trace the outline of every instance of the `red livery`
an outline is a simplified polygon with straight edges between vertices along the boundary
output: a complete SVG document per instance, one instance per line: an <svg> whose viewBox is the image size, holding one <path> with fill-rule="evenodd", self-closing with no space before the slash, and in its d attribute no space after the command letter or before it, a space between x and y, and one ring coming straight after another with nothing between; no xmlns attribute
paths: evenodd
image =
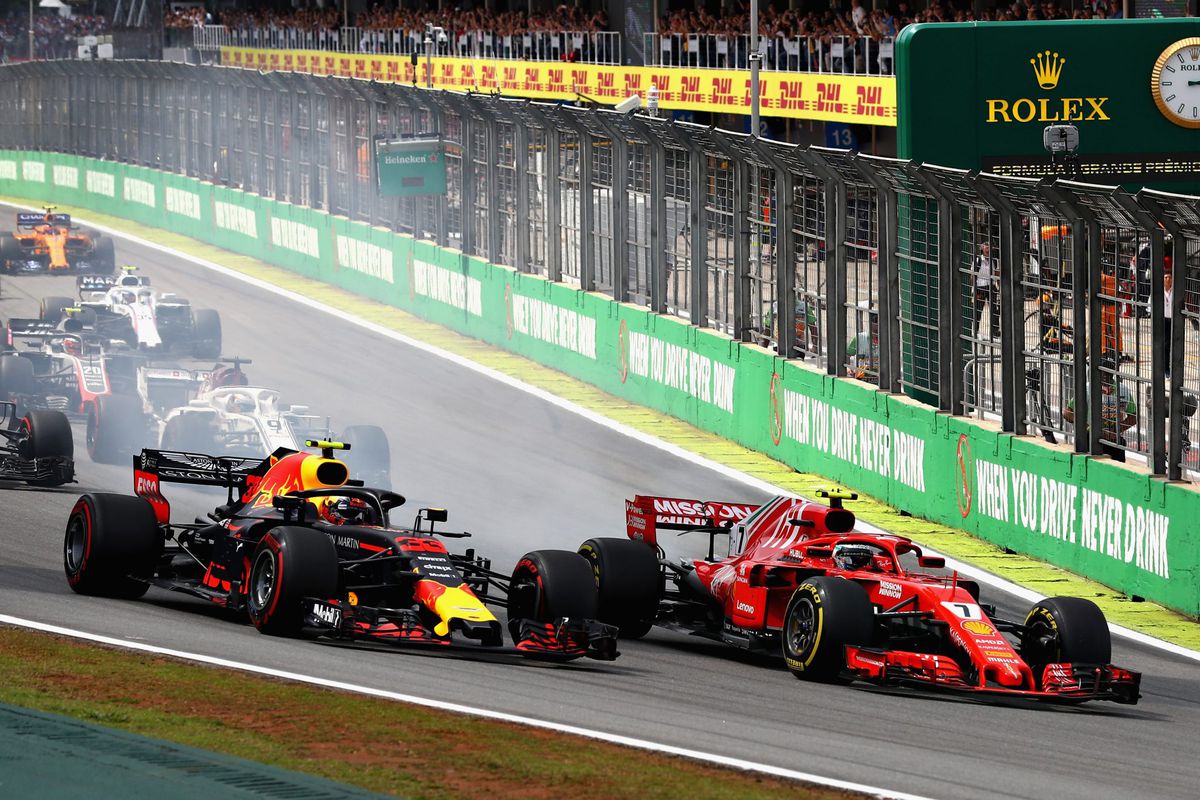
<svg viewBox="0 0 1200 800"><path fill-rule="evenodd" d="M993 607L980 603L978 584L944 572L944 558L924 554L919 546L903 536L857 531L855 515L842 504L857 495L822 491L830 505L783 495L762 505L644 496L626 502L627 539L598 538L584 542L579 551L591 562L599 593L601 621L618 626L623 637L638 638L657 625L762 652L780 654L796 677L824 680L860 680L1064 702L1107 700L1131 704L1139 699L1140 674L1111 664L1111 638L1102 611L1088 599L1055 596L1036 603L1022 622L1000 619ZM667 559L658 535L664 530L709 534L708 557L681 561ZM722 558L713 553L717 535L728 535L728 553Z"/></svg>

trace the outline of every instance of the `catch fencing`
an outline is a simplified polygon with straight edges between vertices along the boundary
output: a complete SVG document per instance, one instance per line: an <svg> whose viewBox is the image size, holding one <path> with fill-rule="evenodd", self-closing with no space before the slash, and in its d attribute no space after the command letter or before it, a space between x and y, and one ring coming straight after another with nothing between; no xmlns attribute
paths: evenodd
<svg viewBox="0 0 1200 800"><path fill-rule="evenodd" d="M1200 198L1071 183L1002 178L822 148L806 148L647 116L310 75L143 62L45 62L8 67L0 80L0 147L61 152L149 166L378 225L723 333L836 376L855 377L889 392L903 392L950 414L995 420L1005 432L1040 436L1086 453L1143 461L1153 474L1179 480L1200 467L1191 436L1200 382ZM442 197L380 198L371 169L374 137L432 133L445 136L448 192Z"/></svg>

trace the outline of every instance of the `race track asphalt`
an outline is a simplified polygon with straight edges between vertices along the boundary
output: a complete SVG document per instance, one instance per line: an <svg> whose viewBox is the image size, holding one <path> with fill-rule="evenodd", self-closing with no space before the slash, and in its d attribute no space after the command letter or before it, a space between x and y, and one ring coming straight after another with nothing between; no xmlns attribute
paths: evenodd
<svg viewBox="0 0 1200 800"><path fill-rule="evenodd" d="M62 531L69 508L81 490L132 491L130 468L94 465L83 450L83 429L76 425L80 485L51 491L0 485L0 613L146 643L595 729L901 791L946 798L1060 798L1195 797L1200 786L1200 665L1120 639L1114 642L1114 662L1144 672L1142 703L1133 708L1100 703L1074 708L974 703L952 697L799 683L776 661L743 656L722 646L663 632L623 646L619 661L561 666L403 651L386 652L264 637L243 621L232 621L198 600L153 589L142 602L82 598L70 592L62 573ZM137 264L159 289L178 291L198 306L218 307L222 315L226 354L251 358L250 378L333 418L333 425L380 423L392 442L394 488L409 497L409 507L446 506L451 528L476 532L468 543L506 572L523 552L537 548L573 548L590 535L623 536L623 499L637 492L754 501L764 498L734 481L446 361L142 246L118 241L118 263ZM36 315L40 296L73 294L72 278L3 278L0 317ZM168 486L176 513L187 519L214 506L218 496ZM984 600L1023 615L1023 603L985 590ZM700 553L702 541L670 554Z"/></svg>

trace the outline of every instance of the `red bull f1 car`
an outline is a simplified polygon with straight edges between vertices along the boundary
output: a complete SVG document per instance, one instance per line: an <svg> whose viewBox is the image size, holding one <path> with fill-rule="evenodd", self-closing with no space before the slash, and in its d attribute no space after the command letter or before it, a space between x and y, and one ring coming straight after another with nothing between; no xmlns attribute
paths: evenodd
<svg viewBox="0 0 1200 800"><path fill-rule="evenodd" d="M11 273L82 273L111 274L115 268L115 257L112 239L74 227L70 215L54 213L53 207L48 207L44 213L18 213L16 231L11 234L0 234L0 270Z"/></svg>
<svg viewBox="0 0 1200 800"><path fill-rule="evenodd" d="M45 410L33 410L20 417L15 403L0 400L0 480L21 481L34 486L57 486L74 481L73 440L69 422L61 412Z"/></svg>
<svg viewBox="0 0 1200 800"><path fill-rule="evenodd" d="M421 509L412 527L393 526L387 517L405 498L389 491L364 487L332 453L346 448L341 442L309 441L321 454L280 449L265 460L145 449L134 461L135 495L87 494L78 499L67 522L64 552L66 578L74 591L83 594L137 599L153 586L200 597L226 609L246 613L260 632L282 636L313 632L335 639L446 647L457 643L548 660L616 659L616 629L595 621L597 597L589 563L575 552L546 550L526 554L510 576L498 573L471 549L452 554L442 540L470 535L435 529L447 517L443 509ZM166 482L226 487L229 501L194 523L173 521L161 488ZM506 608L513 647L504 646L503 626L488 606Z"/></svg>
<svg viewBox="0 0 1200 800"><path fill-rule="evenodd" d="M599 620L618 627L623 638L641 637L656 625L779 656L798 678L928 687L982 695L1019 697L1067 703L1101 699L1133 705L1139 698L1140 674L1111 664L1111 636L1102 612L1091 600L1058 596L1037 602L1022 622L1000 619L993 607L980 603L977 583L944 572L944 559L924 554L919 546L903 536L857 532L855 516L842 502L857 495L828 491L829 505L780 495L762 506L643 496L626 502L628 539L600 538L585 542L578 551L591 562L599 596ZM659 537L669 531L709 536L707 558L674 562L667 559ZM730 547L725 557L714 556L715 540L727 534Z"/></svg>

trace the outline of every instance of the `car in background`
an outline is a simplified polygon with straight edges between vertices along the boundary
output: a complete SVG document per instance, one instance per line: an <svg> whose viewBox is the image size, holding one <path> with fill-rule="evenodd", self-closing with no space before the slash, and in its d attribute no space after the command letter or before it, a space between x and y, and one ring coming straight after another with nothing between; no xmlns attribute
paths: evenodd
<svg viewBox="0 0 1200 800"><path fill-rule="evenodd" d="M44 297L41 302L39 319L52 323L59 323L69 314L75 314L85 327L106 339L123 341L131 347L152 352L182 354L204 359L219 358L222 346L221 318L216 310L193 308L187 299L172 293L155 293L148 277L137 275L134 267L123 267L118 276L82 275L77 278L78 300L63 296Z"/></svg>
<svg viewBox="0 0 1200 800"><path fill-rule="evenodd" d="M212 368L199 370L145 364L137 369L137 395L143 400L144 424L151 432L139 441L168 450L221 453L260 459L281 447L299 451L307 440L335 438L329 418L310 414L308 406L284 403L276 389L251 385L243 367L252 363L249 359L233 358L219 360ZM336 438L352 446L344 456L351 469L372 487L391 488L390 445L385 431L377 425L354 425L345 427Z"/></svg>
<svg viewBox="0 0 1200 800"><path fill-rule="evenodd" d="M65 576L71 588L79 594L133 599L143 596L151 586L192 595L230 611L246 614L260 633L291 636L310 631L335 640L446 648L471 644L486 652L509 652L536 659L568 661L585 657L608 661L617 657L615 628L595 622L596 592L587 561L574 552L555 550L528 552L511 576L495 572L473 549L453 555L442 540L466 538L470 533L434 530L447 516L444 509L420 509L412 528L391 524L388 514L406 501L400 495L351 480L348 466L332 454L346 450L344 442L308 441L305 446L322 448L319 454L281 448L263 459L146 449L134 460L135 495L85 494L78 499L67 520L63 551ZM174 522L162 486L173 483L226 488L229 500L195 523ZM506 608L512 648L505 648L503 626L488 606Z"/></svg>
<svg viewBox="0 0 1200 800"><path fill-rule="evenodd" d="M994 607L979 603L979 585L956 574L935 574L946 566L942 557L927 555L911 539L891 534L856 531L856 517L842 502L858 496L837 491L823 493L830 505L782 495L760 506L640 495L626 502L627 538L599 538L586 541L578 551L591 562L599 596L599 620L618 627L623 637L638 638L657 625L755 651L780 655L797 678L915 686L973 694L1067 703L1101 699L1132 705L1139 699L1140 674L1111 664L1111 635L1101 610L1088 599L1054 596L1037 602L1021 622L998 618ZM677 561L668 560L658 538L661 530L709 536L707 558ZM719 558L713 553L717 536L728 536L728 554Z"/></svg>
<svg viewBox="0 0 1200 800"><path fill-rule="evenodd" d="M87 426L87 449L94 462L114 463L134 453L131 444L138 441L144 429L140 402L136 395L136 370L142 361L141 357L84 329L78 320L68 319L56 324L41 320L14 318L7 321L0 344L0 401L12 402L20 415L37 410L48 410L84 418Z"/></svg>
<svg viewBox="0 0 1200 800"><path fill-rule="evenodd" d="M21 417L14 402L0 401L0 480L21 481L33 486L52 487L74 482L74 444L69 422L62 412L40 409L31 410Z"/></svg>
<svg viewBox="0 0 1200 800"><path fill-rule="evenodd" d="M108 275L115 270L115 258L112 240L99 234L73 226L70 215L54 213L54 206L48 206L43 213L17 213L15 232L0 235L0 270L9 273L88 273Z"/></svg>

